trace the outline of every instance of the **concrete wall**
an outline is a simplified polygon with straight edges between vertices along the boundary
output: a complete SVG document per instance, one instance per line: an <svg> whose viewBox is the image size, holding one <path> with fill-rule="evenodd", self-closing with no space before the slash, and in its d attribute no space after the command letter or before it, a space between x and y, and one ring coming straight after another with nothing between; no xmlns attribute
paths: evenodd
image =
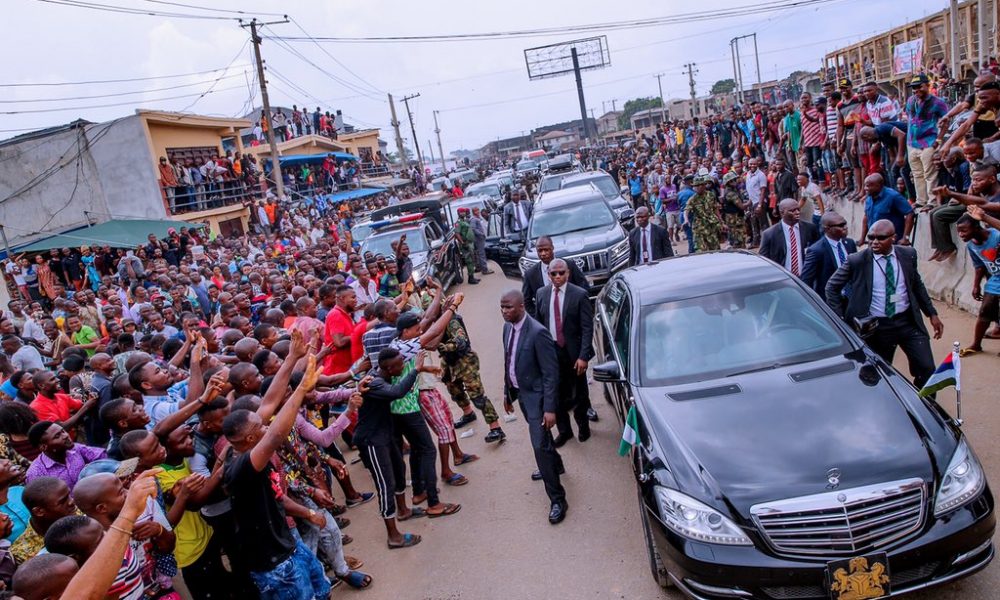
<svg viewBox="0 0 1000 600"><path fill-rule="evenodd" d="M980 303L972 298L971 291L974 278L974 271L964 243L959 239L952 225L952 232L959 250L952 258L944 262L935 262L924 260L933 253L930 243L930 213L918 213L914 229L914 245L920 258L919 270L930 295L935 299L977 315ZM849 237L856 239L861 233L864 202L852 203L834 199L827 208L832 208L845 217L849 225Z"/></svg>
<svg viewBox="0 0 1000 600"><path fill-rule="evenodd" d="M42 238L47 233L60 232L86 225L88 220L102 222L117 217L164 218L164 212L146 140L138 118L133 116L101 124L92 125L0 147L0 198L7 198L34 180L36 184L19 194L0 203L0 218L12 247Z"/></svg>

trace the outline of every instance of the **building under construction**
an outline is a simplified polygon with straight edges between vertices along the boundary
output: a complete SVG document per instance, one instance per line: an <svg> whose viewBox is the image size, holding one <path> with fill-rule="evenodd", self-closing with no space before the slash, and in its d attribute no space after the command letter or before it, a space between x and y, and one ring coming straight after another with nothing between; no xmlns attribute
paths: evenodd
<svg viewBox="0 0 1000 600"><path fill-rule="evenodd" d="M905 96L907 83L914 73L928 73L959 82L971 80L995 56L997 45L997 0L970 0L962 3L952 0L949 6L936 13L827 54L824 59L825 78L849 77L856 83L873 80L885 87L895 87Z"/></svg>

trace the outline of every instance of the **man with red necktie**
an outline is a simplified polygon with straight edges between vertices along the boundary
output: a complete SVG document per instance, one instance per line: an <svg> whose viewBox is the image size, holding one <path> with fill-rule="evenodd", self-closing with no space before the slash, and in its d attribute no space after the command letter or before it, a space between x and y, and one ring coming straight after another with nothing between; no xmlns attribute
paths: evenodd
<svg viewBox="0 0 1000 600"><path fill-rule="evenodd" d="M778 204L781 219L778 223L765 230L761 236L760 255L765 257L782 266L787 270L798 277L802 277L805 253L805 249L818 240L819 235L816 227L810 222L801 221L798 200L785 198Z"/></svg>
<svg viewBox="0 0 1000 600"><path fill-rule="evenodd" d="M536 314L540 323L550 332L555 343L559 369L559 403L556 414L556 425L559 432L553 443L559 448L574 436L570 418L571 409L579 431L579 440L584 443L591 435L587 412L590 406L586 375L588 362L594 355L592 343L593 331L593 310L586 291L569 282L569 267L563 259L553 259L548 266L550 284L539 290L536 300Z"/></svg>

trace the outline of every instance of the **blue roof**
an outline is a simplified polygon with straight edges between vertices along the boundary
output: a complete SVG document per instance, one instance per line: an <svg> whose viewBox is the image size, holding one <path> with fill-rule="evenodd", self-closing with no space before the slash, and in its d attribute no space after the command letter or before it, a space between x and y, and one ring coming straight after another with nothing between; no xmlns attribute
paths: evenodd
<svg viewBox="0 0 1000 600"><path fill-rule="evenodd" d="M298 166L304 164L322 163L330 154L338 159L344 160L357 161L357 157L349 153L341 152L327 152L327 153L308 155L299 155L281 156L280 163L282 167ZM264 160L265 168L269 170L271 166L271 159L269 158Z"/></svg>

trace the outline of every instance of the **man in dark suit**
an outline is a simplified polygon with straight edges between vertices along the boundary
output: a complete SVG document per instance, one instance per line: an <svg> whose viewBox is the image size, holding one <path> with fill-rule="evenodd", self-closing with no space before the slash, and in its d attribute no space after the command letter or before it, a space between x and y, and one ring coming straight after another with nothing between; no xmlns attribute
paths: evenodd
<svg viewBox="0 0 1000 600"><path fill-rule="evenodd" d="M821 225L825 234L817 241L806 249L804 264L801 275L801 279L821 296L825 298L825 290L827 282L836 270L847 260L847 256L858 251L855 241L847 237L847 223L844 217L833 211L828 211L821 217Z"/></svg>
<svg viewBox="0 0 1000 600"><path fill-rule="evenodd" d="M526 312L522 294L516 290L510 290L501 297L500 308L505 323L503 333L504 359L504 404L506 412L513 413L513 401L519 401L528 427L537 467L551 503L549 523L556 524L563 520L568 508L563 487L558 479L564 471L563 462L554 445L550 430L555 425L558 402L558 366L555 345L548 330Z"/></svg>
<svg viewBox="0 0 1000 600"><path fill-rule="evenodd" d="M559 406L557 412L557 423L558 435L553 442L558 449L574 436L569 414L571 409L579 431L579 440L583 442L590 438L591 432L587 413L590 405L586 376L588 362L594 355L592 342L593 334L593 311L589 298L583 289L568 282L569 269L565 260L556 258L550 262L548 270L551 283L538 291L536 311L538 321L547 328L555 341L559 367Z"/></svg>
<svg viewBox="0 0 1000 600"><path fill-rule="evenodd" d="M537 319L536 304L536 296L539 290L550 284L548 273L548 268L554 257L554 246L551 239L547 236L541 236L536 243L536 251L540 261L526 271L523 278L522 293L528 314ZM589 298L590 289L588 281L580 268L575 261L566 261L569 269L569 282L583 289ZM589 387L585 387L580 393L586 397L579 400L588 406L587 413L589 420L595 422L599 420L598 414L589 401Z"/></svg>
<svg viewBox="0 0 1000 600"><path fill-rule="evenodd" d="M524 275L522 285L522 293L524 297L527 311L531 316L537 318L536 309L536 296L539 290L550 284L548 273L548 267L554 257L554 244L549 236L541 236L536 242L535 248L540 261L528 269ZM569 282L584 289L590 295L589 283L582 271L575 261L567 261L570 273Z"/></svg>
<svg viewBox="0 0 1000 600"><path fill-rule="evenodd" d="M504 205L503 210L503 222L505 234L510 237L518 237L524 240L533 209L532 203L525 199L525 192L519 189L512 192L511 201Z"/></svg>
<svg viewBox="0 0 1000 600"><path fill-rule="evenodd" d="M664 228L650 222L650 213L648 207L640 206L635 212L636 227L629 234L630 260L630 266L635 266L641 264L647 264L668 257L674 256L670 239L668 233Z"/></svg>
<svg viewBox="0 0 1000 600"><path fill-rule="evenodd" d="M780 221L763 232L760 245L759 254L782 266L795 275L801 277L805 253L805 249L817 241L819 236L816 227L811 223L800 221L800 211L797 200L786 198L779 202Z"/></svg>
<svg viewBox="0 0 1000 600"><path fill-rule="evenodd" d="M831 277L825 287L826 302L851 325L855 325L855 319L875 318L878 326L864 339L869 347L891 365L896 348L900 347L908 359L910 373L916 387L921 388L936 368L930 345L929 336L921 314L928 316L934 331L935 339L940 339L943 333L943 325L930 298L918 271L916 251L911 247L894 245L895 229L891 221L883 219L876 222L868 231L869 248L849 256L846 261ZM846 307L842 307L841 295L846 286L850 286Z"/></svg>

